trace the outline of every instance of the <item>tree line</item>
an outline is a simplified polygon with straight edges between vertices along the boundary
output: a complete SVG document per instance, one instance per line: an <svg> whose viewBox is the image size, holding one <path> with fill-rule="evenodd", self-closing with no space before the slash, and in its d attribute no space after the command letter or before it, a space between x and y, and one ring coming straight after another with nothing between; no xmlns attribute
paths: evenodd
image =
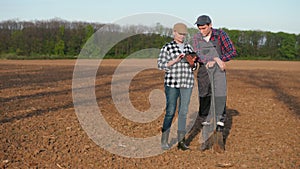
<svg viewBox="0 0 300 169"><path fill-rule="evenodd" d="M119 42L108 51L105 56L107 58L123 58L133 53L142 49L152 48L156 48L160 49L163 45L172 39L172 29L163 26L159 23L153 26L135 25L129 25L123 26L112 24L106 24L82 22L71 22L55 18L50 20L42 21L27 21L9 20L0 22L0 58L5 59L56 59L77 58L87 41L93 36L96 31L105 26L108 32L112 34L133 34ZM300 60L300 35L281 32L276 33L263 31L250 31L232 30L221 28L227 32L237 49L238 54L237 59L257 59L280 60ZM189 28L190 35L199 31L195 28ZM190 40L191 36L186 38Z"/></svg>

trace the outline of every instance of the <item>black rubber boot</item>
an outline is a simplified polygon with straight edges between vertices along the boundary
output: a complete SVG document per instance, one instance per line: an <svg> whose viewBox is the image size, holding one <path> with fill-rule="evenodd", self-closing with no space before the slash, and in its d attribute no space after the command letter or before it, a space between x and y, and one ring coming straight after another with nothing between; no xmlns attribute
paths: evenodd
<svg viewBox="0 0 300 169"><path fill-rule="evenodd" d="M211 96L208 96L204 97L200 97L200 99L199 112L198 112L200 117L204 118L208 116L210 108Z"/></svg>
<svg viewBox="0 0 300 169"><path fill-rule="evenodd" d="M171 148L169 144L168 143L169 134L170 130L168 130L163 132L162 131L161 144L161 149L164 150L169 150Z"/></svg>
<svg viewBox="0 0 300 169"><path fill-rule="evenodd" d="M185 132L178 132L178 144L177 148L180 150L184 150L183 151L191 149L185 144Z"/></svg>

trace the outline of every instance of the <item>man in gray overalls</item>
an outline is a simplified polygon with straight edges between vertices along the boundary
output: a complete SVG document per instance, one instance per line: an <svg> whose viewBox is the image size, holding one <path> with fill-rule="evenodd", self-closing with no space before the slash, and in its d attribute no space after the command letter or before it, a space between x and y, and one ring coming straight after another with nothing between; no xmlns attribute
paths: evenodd
<svg viewBox="0 0 300 169"><path fill-rule="evenodd" d="M215 106L217 122L217 125L223 129L226 115L226 102L227 92L226 79L225 62L230 60L237 55L236 50L232 42L227 34L222 30L212 28L212 23L210 17L206 15L202 15L197 18L196 24L199 30L199 32L193 36L193 50L197 53L198 57L198 62L200 62L200 67L198 71L197 78L198 82L199 106L199 116L203 119L202 126L209 122L207 117L209 116L211 101L211 84L209 76L207 71L207 67L211 67L216 66L216 71L214 72L215 98Z"/></svg>

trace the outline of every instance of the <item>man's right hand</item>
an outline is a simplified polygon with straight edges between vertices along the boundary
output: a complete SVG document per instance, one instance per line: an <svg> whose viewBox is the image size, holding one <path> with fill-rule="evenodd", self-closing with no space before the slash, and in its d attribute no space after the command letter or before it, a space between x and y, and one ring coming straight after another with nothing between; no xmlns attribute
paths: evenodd
<svg viewBox="0 0 300 169"><path fill-rule="evenodd" d="M207 69L211 67L213 67L216 62L214 61L210 61L208 62L207 62L205 66L206 66Z"/></svg>

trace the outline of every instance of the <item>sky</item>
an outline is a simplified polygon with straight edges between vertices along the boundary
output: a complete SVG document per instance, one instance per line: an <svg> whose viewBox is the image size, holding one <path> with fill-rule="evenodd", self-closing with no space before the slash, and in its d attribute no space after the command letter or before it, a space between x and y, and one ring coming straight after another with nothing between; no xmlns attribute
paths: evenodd
<svg viewBox="0 0 300 169"><path fill-rule="evenodd" d="M203 14L209 15L213 22L213 27L218 28L223 28L239 30L256 30L276 32L281 32L300 34L300 0L286 0L282 1L266 0L253 0L249 1L239 0L216 0L212 1L194 0L149 0L147 1L139 0L53 0L0 0L0 21L15 19L22 21L47 20L58 18L69 21L75 21L94 22L106 24L113 23L126 22L130 23L139 22L143 20L149 22L157 22L167 26L174 24L171 22L176 22L176 18L188 23L188 27L193 27L197 17ZM143 17L144 13L149 14L153 13L171 16L173 20L167 18L163 19L158 15ZM141 16L136 21L132 16ZM168 25L163 23L169 21ZM140 24L144 24L142 21Z"/></svg>

